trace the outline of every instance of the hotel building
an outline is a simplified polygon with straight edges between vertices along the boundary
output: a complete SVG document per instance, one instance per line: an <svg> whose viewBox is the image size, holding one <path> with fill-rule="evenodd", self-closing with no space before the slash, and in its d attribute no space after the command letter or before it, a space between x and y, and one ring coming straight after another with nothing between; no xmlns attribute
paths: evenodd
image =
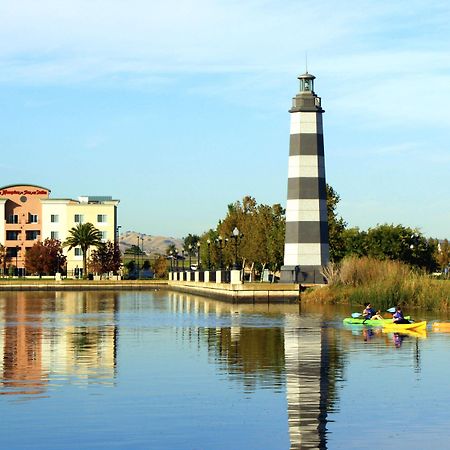
<svg viewBox="0 0 450 450"><path fill-rule="evenodd" d="M0 243L4 246L6 255L4 259L2 271L11 266L17 267L19 275L25 274L24 267L26 251L38 241L43 241L48 238L64 242L69 235L69 230L81 223L92 223L102 234L102 240L115 242L117 238L117 209L119 201L107 196L82 196L77 199L50 199L50 189L41 186L21 184L5 186L0 188ZM67 271L69 275L82 267L82 257L81 248L76 247L70 251L66 248L62 249L67 259Z"/></svg>

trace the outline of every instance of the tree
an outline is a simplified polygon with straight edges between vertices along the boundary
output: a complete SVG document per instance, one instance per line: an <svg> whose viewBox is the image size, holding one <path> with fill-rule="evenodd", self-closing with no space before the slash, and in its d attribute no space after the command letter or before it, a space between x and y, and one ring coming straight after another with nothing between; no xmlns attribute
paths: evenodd
<svg viewBox="0 0 450 450"><path fill-rule="evenodd" d="M136 265L135 261L131 260L127 262L124 265L127 270L127 274L129 278L134 277L132 278L136 278L137 275L136 274L137 272Z"/></svg>
<svg viewBox="0 0 450 450"><path fill-rule="evenodd" d="M194 235L189 233L188 236L184 237L183 240L183 246L184 250L188 253L188 255L194 256L196 254L197 248L197 243L199 242L200 238L199 236L194 234Z"/></svg>
<svg viewBox="0 0 450 450"><path fill-rule="evenodd" d="M26 252L25 261L25 267L28 273L35 273L41 276L44 274L54 274L62 269L65 263L66 257L63 255L61 242L59 240L47 239L43 242L37 242Z"/></svg>
<svg viewBox="0 0 450 450"><path fill-rule="evenodd" d="M168 263L167 258L161 255L159 255L153 263L153 272L154 270L155 277L159 279L166 278L168 273Z"/></svg>
<svg viewBox="0 0 450 450"><path fill-rule="evenodd" d="M345 229L342 234L342 238L344 243L344 256L349 256L351 255L360 257L368 255L366 238L368 233L364 231L360 231L358 227L353 228Z"/></svg>
<svg viewBox="0 0 450 450"><path fill-rule="evenodd" d="M166 250L166 255L170 255L170 254L174 255L177 251L176 245L174 243L170 243L172 244L169 244Z"/></svg>
<svg viewBox="0 0 450 450"><path fill-rule="evenodd" d="M6 247L0 244L0 261L2 269L2 275L5 276L6 274L6 262L7 252Z"/></svg>
<svg viewBox="0 0 450 450"><path fill-rule="evenodd" d="M66 240L62 246L66 247L70 250L75 247L80 247L82 252L83 260L83 278L87 277L86 269L87 267L87 253L90 247L93 246L98 247L102 245L101 232L91 223L81 223L74 227L69 230L70 236Z"/></svg>
<svg viewBox="0 0 450 450"><path fill-rule="evenodd" d="M129 247L131 248L126 249L124 253L126 254L139 255L146 255L146 253L138 246L134 244Z"/></svg>
<svg viewBox="0 0 450 450"><path fill-rule="evenodd" d="M438 264L442 271L443 270L450 265L450 248L449 241L446 239L441 242L438 242L434 241L435 247L436 248L435 257Z"/></svg>
<svg viewBox="0 0 450 450"><path fill-rule="evenodd" d="M327 195L327 206L328 228L329 239L330 261L337 262L341 260L345 255L345 249L344 232L347 224L342 218L337 216L337 205L340 201L340 197L329 184L326 185Z"/></svg>
<svg viewBox="0 0 450 450"><path fill-rule="evenodd" d="M201 254L203 265L207 268L208 258L212 267L218 267L221 259L223 267L231 266L235 261L237 252L238 262L245 261L246 265L259 270L263 267L270 267L274 269L282 265L283 259L285 224L284 209L278 204L272 206L260 204L259 206L253 197L247 196L241 200L229 205L226 217L219 222L215 230L210 230L201 236ZM235 226L239 231L239 235L236 239L231 236Z"/></svg>
<svg viewBox="0 0 450 450"><path fill-rule="evenodd" d="M410 265L423 268L431 271L435 266L435 261L434 256L436 245L431 240L429 241L418 231L414 229L400 225L386 224L382 224L368 230L367 232L361 231L357 228L348 229L343 232L343 237L346 255L367 256L381 260L388 259L401 261Z"/></svg>
<svg viewBox="0 0 450 450"><path fill-rule="evenodd" d="M119 271L121 264L121 253L118 244L115 244L110 241L102 245L98 246L96 250L93 251L89 259L89 264L88 262L89 269L93 272L99 273L101 274L111 272L116 273Z"/></svg>

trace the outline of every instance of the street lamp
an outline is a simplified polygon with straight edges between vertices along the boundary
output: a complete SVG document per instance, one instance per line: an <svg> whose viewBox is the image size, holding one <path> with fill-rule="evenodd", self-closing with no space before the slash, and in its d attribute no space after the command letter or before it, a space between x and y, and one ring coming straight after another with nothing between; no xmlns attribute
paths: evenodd
<svg viewBox="0 0 450 450"><path fill-rule="evenodd" d="M222 268L222 252L226 245L228 241L227 237L225 240L224 240L220 234L216 240L217 245L219 249L219 270L223 269Z"/></svg>
<svg viewBox="0 0 450 450"><path fill-rule="evenodd" d="M173 270L173 252L171 249L169 253L170 257L170 268L172 272Z"/></svg>
<svg viewBox="0 0 450 450"><path fill-rule="evenodd" d="M121 226L119 224L116 228L116 241L117 245L119 245L120 237L120 230Z"/></svg>
<svg viewBox="0 0 450 450"><path fill-rule="evenodd" d="M191 264L192 250L192 246L190 243L188 247L189 259L189 271L191 271Z"/></svg>
<svg viewBox="0 0 450 450"><path fill-rule="evenodd" d="M137 269L137 277L139 280L140 272L139 263L140 263L139 259L140 241L140 237L138 234L137 239L136 253Z"/></svg>
<svg viewBox="0 0 450 450"><path fill-rule="evenodd" d="M208 255L208 268L209 272L211 270L210 257L210 246L211 242L209 238L207 241Z"/></svg>
<svg viewBox="0 0 450 450"><path fill-rule="evenodd" d="M19 274L18 265L18 258L19 246L16 246L16 256L15 254L16 260L16 268L17 278Z"/></svg>
<svg viewBox="0 0 450 450"><path fill-rule="evenodd" d="M238 240L242 239L243 238L243 234L240 234L240 232L236 225L232 232L231 237L233 240L234 238L235 250L235 255L233 268L236 269L240 268L239 267L237 262L238 260Z"/></svg>
<svg viewBox="0 0 450 450"><path fill-rule="evenodd" d="M199 240L196 245L197 245L197 270L200 270L201 265L200 258L200 247L201 245Z"/></svg>

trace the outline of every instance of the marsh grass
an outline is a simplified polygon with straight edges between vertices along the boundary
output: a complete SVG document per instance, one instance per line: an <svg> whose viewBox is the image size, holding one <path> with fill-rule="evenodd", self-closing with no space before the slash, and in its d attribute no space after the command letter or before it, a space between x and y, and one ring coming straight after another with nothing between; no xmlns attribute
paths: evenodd
<svg viewBox="0 0 450 450"><path fill-rule="evenodd" d="M350 257L344 259L339 266L334 264L324 269L323 273L329 282L327 286L321 289L308 291L304 295L304 300L327 301L337 303L345 302L358 307L369 301L378 308L385 309L398 305L429 310L448 310L450 305L450 282L445 280L435 280L425 273L411 268L403 263L397 261L381 260L366 257L360 258Z"/></svg>

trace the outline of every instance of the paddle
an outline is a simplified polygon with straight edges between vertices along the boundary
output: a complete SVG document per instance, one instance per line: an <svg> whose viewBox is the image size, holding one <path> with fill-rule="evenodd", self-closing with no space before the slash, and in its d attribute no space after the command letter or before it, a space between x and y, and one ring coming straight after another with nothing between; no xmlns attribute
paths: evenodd
<svg viewBox="0 0 450 450"><path fill-rule="evenodd" d="M358 313L356 312L351 314L352 318L358 318L362 316L362 313ZM368 320L369 319L365 318L362 323L363 325L367 319Z"/></svg>
<svg viewBox="0 0 450 450"><path fill-rule="evenodd" d="M396 312L396 308L394 307L392 307L386 310L386 311L390 313L394 313ZM410 316L405 316L404 319L409 321L409 323L413 323L415 321L411 319Z"/></svg>

